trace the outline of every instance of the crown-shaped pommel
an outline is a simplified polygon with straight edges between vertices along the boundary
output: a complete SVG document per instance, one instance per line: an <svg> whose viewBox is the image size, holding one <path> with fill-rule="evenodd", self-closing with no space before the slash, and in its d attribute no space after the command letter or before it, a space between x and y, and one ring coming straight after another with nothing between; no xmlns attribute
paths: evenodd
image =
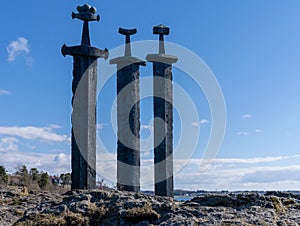
<svg viewBox="0 0 300 226"><path fill-rule="evenodd" d="M73 19L76 18L85 21L100 21L100 17L99 15L95 15L96 13L96 8L89 5L87 4L82 5L84 6L78 6L77 9L78 13L72 13L72 17Z"/></svg>

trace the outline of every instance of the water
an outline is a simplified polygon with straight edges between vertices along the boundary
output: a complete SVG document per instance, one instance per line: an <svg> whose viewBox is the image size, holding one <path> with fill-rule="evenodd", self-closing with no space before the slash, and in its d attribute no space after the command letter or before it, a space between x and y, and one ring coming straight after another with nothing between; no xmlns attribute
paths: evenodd
<svg viewBox="0 0 300 226"><path fill-rule="evenodd" d="M188 201L195 197L196 196L174 196L174 200L179 201Z"/></svg>

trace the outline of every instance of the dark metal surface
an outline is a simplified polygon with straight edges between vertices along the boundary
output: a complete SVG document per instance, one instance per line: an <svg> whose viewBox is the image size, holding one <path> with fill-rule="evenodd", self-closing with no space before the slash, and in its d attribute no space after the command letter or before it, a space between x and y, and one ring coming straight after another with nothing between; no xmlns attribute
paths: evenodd
<svg viewBox="0 0 300 226"><path fill-rule="evenodd" d="M119 28L119 33L124 35L126 36L125 47L125 56L126 56L130 57L131 55L131 51L130 36L137 33L137 30L135 29L129 29Z"/></svg>
<svg viewBox="0 0 300 226"><path fill-rule="evenodd" d="M119 33L125 35L132 35L137 33L137 29L129 29L119 28Z"/></svg>
<svg viewBox="0 0 300 226"><path fill-rule="evenodd" d="M170 29L167 27L161 24L159 25L154 27L153 30L153 34L159 34L159 53L161 54L165 54L164 39L164 35L169 35Z"/></svg>
<svg viewBox="0 0 300 226"><path fill-rule="evenodd" d="M146 62L131 56L130 35L135 34L137 29L124 29L120 28L118 33L126 35L125 56L119 57L111 60L110 64L117 64L117 94L118 94L129 85L131 86L129 91L125 95L118 95L117 100L117 117L118 133L117 156L118 163L117 164L117 187L119 190L132 191L140 191L140 111L140 107L139 102L140 98L139 75L139 65L145 66ZM134 135L135 139L129 141L132 147L129 147L121 141L128 140L128 133L132 133ZM127 130L127 124L129 124L130 131ZM127 111L131 107L129 115ZM125 105L130 103L130 106Z"/></svg>
<svg viewBox="0 0 300 226"><path fill-rule="evenodd" d="M84 5L77 7L78 13L73 13L71 18L76 18L84 22L83 28L81 45L69 47L64 44L61 50L63 56L70 55L74 57L72 90L73 94L72 101L73 112L72 113L72 139L71 143L72 153L72 189L93 189L96 185L96 102L97 80L97 59L100 58L108 59L108 49L103 50L90 46L89 26L88 21L99 21L100 17L95 15L96 9L88 5Z"/></svg>
<svg viewBox="0 0 300 226"><path fill-rule="evenodd" d="M153 34L159 34L159 54L149 54L146 58L148 62L153 62L153 75L154 79L153 86L154 103L153 107L155 119L157 117L161 119L165 122L166 126L159 123L154 122L154 144L158 145L154 147L155 179L155 194L161 196L168 196L173 197L174 186L173 177L173 107L172 103L173 99L173 92L172 81L173 77L172 72L172 64L178 61L177 56L165 55L164 36L169 34L169 28L162 25L158 25L153 28ZM161 142L161 136L165 137Z"/></svg>
<svg viewBox="0 0 300 226"><path fill-rule="evenodd" d="M173 181L173 156L172 158L173 150L173 110L172 101L173 97L172 76L172 65L159 62L153 62L154 78L164 78L158 80L154 79L153 87L154 99L153 104L154 118L159 117L166 123L166 127L161 125L154 122L154 143L157 144L161 140L161 136L164 135L165 137L163 140L158 146L154 148L155 180L155 194L161 196L168 196L173 197L173 192L174 188Z"/></svg>
<svg viewBox="0 0 300 226"><path fill-rule="evenodd" d="M96 8L91 6L87 4L82 5L84 6L78 6L77 9L78 13L72 13L72 19L76 18L85 21L100 21L100 17L99 15L95 15L96 11Z"/></svg>
<svg viewBox="0 0 300 226"><path fill-rule="evenodd" d="M158 34L169 35L170 30L169 27L163 26L165 25L159 24L161 25L154 26L153 29L153 34Z"/></svg>

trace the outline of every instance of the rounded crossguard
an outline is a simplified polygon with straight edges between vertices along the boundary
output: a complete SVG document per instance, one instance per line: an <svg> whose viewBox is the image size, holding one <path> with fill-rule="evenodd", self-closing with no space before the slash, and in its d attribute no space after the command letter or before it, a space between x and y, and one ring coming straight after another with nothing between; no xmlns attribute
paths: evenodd
<svg viewBox="0 0 300 226"><path fill-rule="evenodd" d="M169 35L170 29L170 28L165 26L161 24L157 26L154 26L153 29L153 34L158 34L159 36L159 54L165 54L164 37L164 35Z"/></svg>
<svg viewBox="0 0 300 226"><path fill-rule="evenodd" d="M88 57L102 58L107 59L109 54L107 49L102 50L91 46L90 40L89 29L89 21L97 21L101 20L99 15L95 15L96 13L96 8L91 6L87 4L82 5L84 6L78 6L77 9L78 13L72 13L72 19L76 18L83 21L84 22L83 26L82 35L81 45L69 47L64 44L61 50L63 56L70 55L74 56L77 55Z"/></svg>
<svg viewBox="0 0 300 226"><path fill-rule="evenodd" d="M125 51L125 56L131 56L131 51L130 36L137 33L137 29L129 29L119 28L119 33L124 35L126 36Z"/></svg>

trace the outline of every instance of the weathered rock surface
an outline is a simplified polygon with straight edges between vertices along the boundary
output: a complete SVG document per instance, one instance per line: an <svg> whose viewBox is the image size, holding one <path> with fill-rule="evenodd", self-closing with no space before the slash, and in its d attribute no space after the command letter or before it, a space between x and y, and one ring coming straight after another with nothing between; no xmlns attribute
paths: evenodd
<svg viewBox="0 0 300 226"><path fill-rule="evenodd" d="M127 192L98 190L82 191L81 190L69 192L63 195L52 194L48 192L26 192L24 189L15 187L0 188L0 225L140 225L138 226L147 225L300 225L300 196L291 193L275 192L268 192L264 194L250 193L207 194L202 196L196 197L189 201L183 202L179 202L167 197L158 197L147 195L140 193L131 193Z"/></svg>
<svg viewBox="0 0 300 226"><path fill-rule="evenodd" d="M0 225L2 226L9 225L13 225L17 221L24 216L25 212L26 212L39 206L45 206L51 203L58 203L62 201L62 195L53 194L49 192L33 191L28 192L26 188L20 187L16 187L6 186L2 188L0 184Z"/></svg>

